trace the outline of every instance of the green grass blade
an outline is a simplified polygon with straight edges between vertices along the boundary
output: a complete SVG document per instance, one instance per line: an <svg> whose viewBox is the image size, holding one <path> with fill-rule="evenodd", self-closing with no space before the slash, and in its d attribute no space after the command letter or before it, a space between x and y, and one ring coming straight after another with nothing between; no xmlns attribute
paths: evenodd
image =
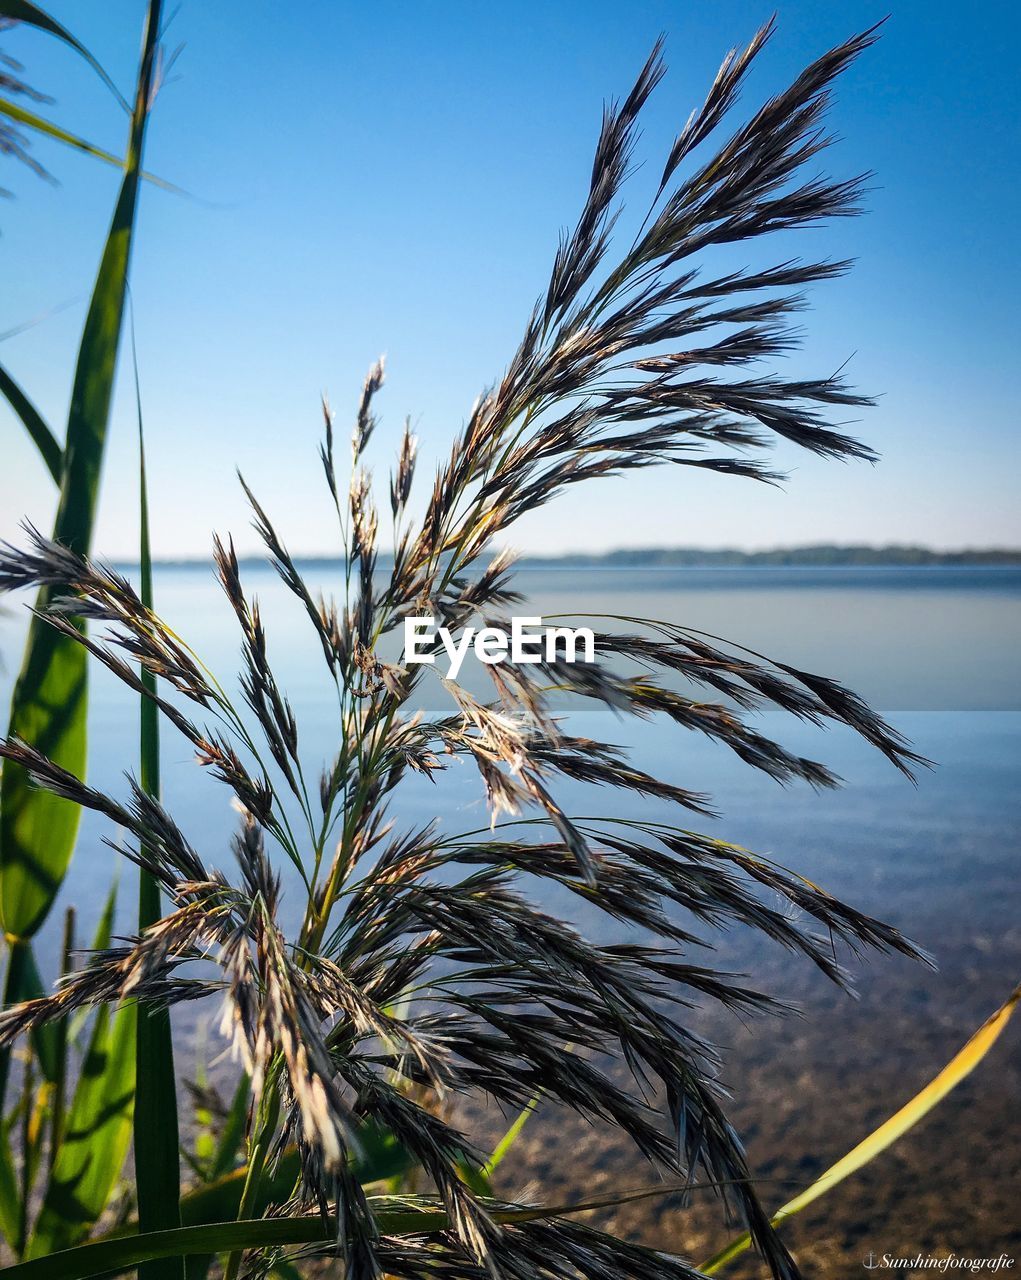
<svg viewBox="0 0 1021 1280"><path fill-rule="evenodd" d="M0 1131L0 1233L6 1241L14 1241L19 1231L21 1216L21 1201L11 1148L6 1126L1 1126Z"/></svg>
<svg viewBox="0 0 1021 1280"><path fill-rule="evenodd" d="M229 1111L222 1127L217 1146L210 1165L211 1178L219 1178L228 1173L234 1167L244 1136L245 1123L251 1092L250 1080L247 1074L243 1074L237 1086Z"/></svg>
<svg viewBox="0 0 1021 1280"><path fill-rule="evenodd" d="M181 1201L181 1217L183 1226L194 1226L236 1219L238 1214L247 1174L246 1167L240 1166L212 1181L187 1191ZM364 1158L356 1164L352 1175L363 1185L388 1179L408 1171L413 1163L406 1150L385 1129L369 1123L358 1134L364 1150ZM297 1148L290 1146L285 1148L266 1171L253 1207L253 1216L262 1215L271 1204L285 1202L293 1191L300 1173L300 1164ZM109 1233L109 1238L137 1234L139 1223L135 1220Z"/></svg>
<svg viewBox="0 0 1021 1280"><path fill-rule="evenodd" d="M4 999L6 1004L12 1004L36 998L46 993L31 948L27 943L14 943L10 949ZM45 1024L32 1030L31 1037L33 1051L46 1079L52 1082L56 1079L58 1068L58 1035L56 1024ZM11 1049L5 1047L0 1053L0 1111L5 1096Z"/></svg>
<svg viewBox="0 0 1021 1280"><path fill-rule="evenodd" d="M22 1087L22 1102L20 1136L21 1163L18 1198L20 1207L20 1218L17 1232L12 1243L15 1254L20 1258L24 1257L29 1228L30 1207L32 1203L36 1175L39 1165L39 1132L41 1127L36 1122L40 1098L36 1091L35 1062L30 1058L25 1065Z"/></svg>
<svg viewBox="0 0 1021 1280"><path fill-rule="evenodd" d="M191 1226L145 1235L116 1235L0 1270L3 1280L85 1280L89 1277L121 1273L148 1259L183 1254L187 1256L213 1254L226 1251L336 1241L336 1224L330 1217L321 1215L313 1216L246 1219ZM546 1205L524 1209L489 1208L491 1219L502 1224L529 1222L575 1214L691 1189L689 1185L659 1184L572 1204ZM373 1216L381 1234L399 1236L437 1233L447 1228L450 1222L445 1211L429 1208L384 1209L377 1200Z"/></svg>
<svg viewBox="0 0 1021 1280"><path fill-rule="evenodd" d="M33 130L122 170L126 168L126 163L122 158L88 141L39 115L20 104L5 98L0 98L0 113ZM165 190L184 195L179 187L155 175L143 171L140 176L146 181Z"/></svg>
<svg viewBox="0 0 1021 1280"><path fill-rule="evenodd" d="M41 1258L83 1240L106 1207L121 1172L130 1144L134 1089L136 1008L129 1004L113 1012L107 1006L98 1011L86 1055L66 1119L62 1143L52 1168L43 1204L29 1248L29 1257Z"/></svg>
<svg viewBox="0 0 1021 1280"><path fill-rule="evenodd" d="M57 1022L50 1022L33 1029L31 1036L32 1046L38 1063L46 1080L52 1084L57 1080L60 1068L59 1030ZM25 977L20 999L34 999L47 994L32 949L26 949L25 958Z"/></svg>
<svg viewBox="0 0 1021 1280"><path fill-rule="evenodd" d="M144 1232L180 1227L180 1166L175 1071L169 1009L139 1009L137 1014L136 1087L134 1122L134 1144L139 1223ZM156 677L143 668L140 680L153 697L140 696L140 783L146 794L160 798L159 717L155 701ZM133 327L132 350L138 411L139 450L141 599L147 608L153 609L153 590L144 435ZM161 918L162 910L159 882L143 868L139 872L139 933ZM139 1269L139 1280L183 1280L183 1258L144 1263Z"/></svg>
<svg viewBox="0 0 1021 1280"><path fill-rule="evenodd" d="M4 367L0 364L0 391L22 422L36 446L49 472L57 485L61 483L63 468L63 450L58 441L36 408Z"/></svg>
<svg viewBox="0 0 1021 1280"><path fill-rule="evenodd" d="M8 950L8 959L4 989L4 1003L5 1007L27 998L31 989L31 975L34 968L29 943L10 942ZM9 1072L11 1050L8 1045L0 1049L0 1113L2 1115Z"/></svg>
<svg viewBox="0 0 1021 1280"><path fill-rule="evenodd" d="M112 80L95 57L63 26L29 0L0 0L0 16L33 26L61 40L77 51L93 68L114 95L125 111L130 111L130 107Z"/></svg>
<svg viewBox="0 0 1021 1280"><path fill-rule="evenodd" d="M64 1130L65 1110L68 1079L69 1033L69 1018L64 1016L52 1024L56 1031L56 1058L50 1126L50 1143L49 1160L51 1171L59 1152ZM76 914L73 906L66 910L62 954L61 975L67 975L72 971L75 946L75 932Z"/></svg>
<svg viewBox="0 0 1021 1280"><path fill-rule="evenodd" d="M798 1195L781 1207L770 1221L777 1226L823 1195L873 1159L915 1125L981 1062L1003 1031L1021 997L1020 985L1002 1006L979 1028L958 1053L920 1092ZM716 1274L725 1265L749 1249L751 1239L746 1232L701 1265L701 1270L708 1275Z"/></svg>
<svg viewBox="0 0 1021 1280"><path fill-rule="evenodd" d="M71 1104L63 1119L60 1144L52 1159L47 1189L28 1255L36 1257L55 1248L64 1248L82 1239L105 1208L124 1163L130 1139L134 1072L135 1009L132 1005L114 1013L103 1007L96 1016ZM118 886L113 885L108 895L91 943L94 950L104 950L111 942Z"/></svg>
<svg viewBox="0 0 1021 1280"><path fill-rule="evenodd" d="M504 1135L497 1144L482 1171L485 1177L489 1179L502 1162L519 1137L525 1125L539 1104L542 1096L541 1092L537 1091L514 1120Z"/></svg>
<svg viewBox="0 0 1021 1280"><path fill-rule="evenodd" d="M116 902L119 884L115 881L111 887L104 904L104 908L97 925L92 942L91 950L96 951L106 950L110 944L116 907Z"/></svg>
<svg viewBox="0 0 1021 1280"><path fill-rule="evenodd" d="M71 399L60 500L54 526L54 538L80 553L87 553L91 543L123 316L145 131L157 44L160 3L150 3L129 142L127 166L103 255L82 336ZM30 939L48 914L67 868L74 846L81 811L73 804L31 785L23 768L7 764L0 780L0 918L10 940ZM33 616L22 668L13 694L8 733L20 736L78 777L85 775L87 670L84 648ZM49 593L42 591L36 603L45 607Z"/></svg>
<svg viewBox="0 0 1021 1280"><path fill-rule="evenodd" d="M276 1218L234 1221L187 1227L141 1235L117 1237L62 1250L6 1268L0 1272L7 1280L77 1280L131 1269L146 1261L178 1255L206 1255L228 1250L314 1242L332 1239L332 1224L320 1217L298 1219ZM445 1215L407 1214L408 1226L428 1220L433 1229L441 1229L446 1223Z"/></svg>

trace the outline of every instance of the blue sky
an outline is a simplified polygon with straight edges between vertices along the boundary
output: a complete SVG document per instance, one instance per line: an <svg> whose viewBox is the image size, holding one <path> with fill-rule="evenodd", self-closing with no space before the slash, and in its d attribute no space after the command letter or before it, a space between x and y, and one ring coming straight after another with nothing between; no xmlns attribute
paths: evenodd
<svg viewBox="0 0 1021 1280"><path fill-rule="evenodd" d="M345 427L366 367L382 351L390 366L375 464L381 481L406 414L421 434L424 481L481 389L501 373L547 275L558 232L580 208L604 97L625 93L657 34L666 32L669 73L650 106L637 156L652 174L729 47L750 37L775 5L748 0L515 3L274 3L183 0L167 39L185 46L152 120L147 166L193 193L191 199L145 190L133 274L157 554L204 555L213 529L234 531L242 548L255 547L233 472L240 465L297 552L335 548L317 457L320 391L327 391ZM511 541L531 551L659 544L768 546L811 541L920 541L939 546L1019 544L1017 342L1020 94L1014 61L1021 21L1013 4L896 3L881 42L843 79L832 123L841 140L827 160L836 174L875 170L867 217L777 243L778 257L800 252L858 257L852 277L816 288L796 369L826 374L849 358L853 381L883 398L857 428L884 456L880 466L828 464L785 450L779 461L793 473L784 491L673 468L586 486L519 525ZM1 180L17 197L0 205L0 335L42 316L31 328L0 341L0 358L62 432L80 326L117 187L115 171L41 141L34 149L61 182L53 187L5 161ZM51 117L115 151L124 148L125 119L102 85L69 51L33 31L3 37L36 86L54 95ZM743 95L748 108L789 80L812 56L885 13L884 4L779 2L778 30ZM96 546L107 555L131 555L138 543L133 387L124 367L115 409ZM144 6L142 0L50 3L129 92ZM12 416L1 406L0 536L11 536L23 515L47 527L54 504L51 484Z"/></svg>

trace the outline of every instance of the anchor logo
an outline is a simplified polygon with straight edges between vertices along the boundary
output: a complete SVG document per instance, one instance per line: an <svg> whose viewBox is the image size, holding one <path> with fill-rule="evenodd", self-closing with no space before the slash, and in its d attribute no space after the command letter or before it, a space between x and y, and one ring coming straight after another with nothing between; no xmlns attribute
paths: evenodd
<svg viewBox="0 0 1021 1280"><path fill-rule="evenodd" d="M873 1251L870 1252L866 1260L862 1264L864 1268L870 1270L879 1268L880 1264L876 1261L876 1257Z"/></svg>

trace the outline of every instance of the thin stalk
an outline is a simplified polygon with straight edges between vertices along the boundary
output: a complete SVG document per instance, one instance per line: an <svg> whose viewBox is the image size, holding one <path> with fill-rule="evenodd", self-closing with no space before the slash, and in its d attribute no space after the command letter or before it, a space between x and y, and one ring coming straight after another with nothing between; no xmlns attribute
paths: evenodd
<svg viewBox="0 0 1021 1280"><path fill-rule="evenodd" d="M253 1212L266 1162L279 1117L280 1103L278 1083L275 1072L273 1078L266 1081L265 1102L260 1107L262 1119L251 1153L243 1191L238 1213L239 1222L245 1219ZM224 1269L224 1280L236 1280L243 1251L237 1248L229 1254Z"/></svg>
<svg viewBox="0 0 1021 1280"><path fill-rule="evenodd" d="M23 1103L21 1130L22 1165L19 1204L18 1235L13 1244L14 1251L19 1258L23 1258L28 1238L31 1195L37 1163L36 1154L36 1144L33 1139L37 1108L32 1101L35 1085L34 1059L29 1055L26 1061L22 1087Z"/></svg>
<svg viewBox="0 0 1021 1280"><path fill-rule="evenodd" d="M30 993L27 986L32 970L30 947L28 942L7 935L8 951L8 964L5 981L4 994L4 1008L9 1007L29 997ZM9 1074L11 1050L6 1044L0 1050L0 1113L3 1108Z"/></svg>
<svg viewBox="0 0 1021 1280"><path fill-rule="evenodd" d="M68 1034L68 1020L65 1016L56 1025L57 1057L57 1069L53 1087L48 1163L51 1173L53 1168L63 1135L66 1104ZM75 940L75 907L68 907L66 911L62 950L62 975L67 975L72 969Z"/></svg>
<svg viewBox="0 0 1021 1280"><path fill-rule="evenodd" d="M180 1156L172 1032L169 1010L165 1007L149 1008L140 1002L137 1013L136 1034L136 1080L133 1125L139 1224L143 1231L180 1228ZM145 793L158 800L160 793L159 713L156 701L157 683L155 675L143 666L139 675L145 691L140 697L140 784ZM133 317L131 313L131 341L138 418L140 521L140 592L143 605L152 612L154 605L144 434ZM140 935L163 916L159 881L143 865L139 872L138 926ZM184 1280L184 1258L178 1257L144 1263L139 1269L139 1280Z"/></svg>

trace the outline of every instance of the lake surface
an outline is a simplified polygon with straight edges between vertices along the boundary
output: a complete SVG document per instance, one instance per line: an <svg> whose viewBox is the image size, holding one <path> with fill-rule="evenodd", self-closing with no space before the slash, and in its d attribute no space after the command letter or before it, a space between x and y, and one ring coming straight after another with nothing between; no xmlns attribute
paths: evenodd
<svg viewBox="0 0 1021 1280"><path fill-rule="evenodd" d="M739 1027L710 1027L732 1049L727 1078L741 1082L735 1107L753 1137L752 1154L773 1159L776 1144L818 1153L791 1166L801 1178L827 1154L834 1157L897 1106L943 1064L1021 976L1018 857L1021 810L1021 569L928 568L910 569L570 569L522 569L517 582L528 598L515 612L575 615L609 613L679 622L848 684L889 717L936 766L912 785L850 732L819 731L772 712L759 718L761 729L833 767L847 782L842 790L817 794L804 785L781 788L703 738L670 725L621 721L606 711L581 711L574 722L578 733L632 746L639 766L690 788L711 792L722 818L687 822L781 860L855 905L898 925L935 955L940 967L935 975L903 960L874 959L861 972L862 999L855 1008L797 961L755 938L731 933L716 939L720 962L801 1003L813 1018L749 1037ZM960 1180L986 1176L1021 1193L1016 1122L1008 1127L1020 1086L1016 1035L1010 1034L971 1081L954 1095L917 1154L918 1167L944 1171L947 1212L931 1205L916 1230L956 1248L1017 1241L1016 1220L971 1216L959 1198ZM244 575L262 604L274 667L296 710L311 776L333 751L336 716L316 637L271 570L258 568ZM157 609L223 679L235 671L238 641L232 615L208 569L160 569L156 582ZM170 729L163 737L164 800L207 861L230 870L229 837L235 821L227 792L200 774L187 745ZM121 791L123 770L136 768L138 703L104 673L95 672L90 718L90 782ZM399 820L436 816L453 832L487 824L479 779L468 765L450 768L435 786L413 778L396 810ZM62 897L79 907L83 936L98 913L117 859L100 841L108 833L88 817ZM13 601L0 622L0 698L7 703L24 631L23 602ZM825 1218L858 1244L862 1216L882 1225L893 1211L887 1186L877 1185L873 1204ZM597 811L650 816L655 806L636 798L603 795ZM124 866L120 927L129 930L134 900L133 873ZM979 1155L972 1145L978 1116L990 1134L1012 1135ZM60 911L45 925L42 959L53 953ZM438 680L425 696L433 709L450 709ZM605 939L614 927L598 917L580 922ZM556 790L570 812L579 790L563 785ZM543 905L553 910L578 910L551 893ZM846 1114L829 1106L835 1089L846 1101ZM318 566L327 593L342 586ZM298 904L292 892L284 912L293 919ZM869 1088L853 1086L867 1066ZM764 1097L775 1124L761 1121ZM795 1049L801 1074L786 1062Z"/></svg>
<svg viewBox="0 0 1021 1280"><path fill-rule="evenodd" d="M603 709L576 712L578 732L634 747L639 765L687 787L711 792L723 818L702 827L781 858L813 878L826 873L833 892L853 892L860 905L935 931L922 941L938 951L940 913L952 909L978 922L1005 910L1004 896L986 896L971 853L966 864L950 855L955 841L972 843L985 830L983 861L1013 873L1021 765L1021 568L795 568L523 568L516 578L526 600L517 613L566 614L598 627L583 614L616 614L682 623L848 684L895 722L936 766L913 786L846 730L820 732L774 712L757 718L765 731L829 764L847 781L843 791L818 795L802 784L783 790L704 738L667 724L624 721ZM267 566L246 571L246 588L260 599L274 668L296 711L309 777L333 754L337 713L316 639L299 607ZM237 667L238 636L232 613L208 567L157 569L157 609L227 685ZM234 820L227 791L202 775L176 731L164 730L163 757L165 800L209 861L228 864L227 843ZM134 697L101 669L94 669L90 718L90 781L120 791L122 772L137 767L137 705ZM436 786L411 778L397 811L413 821L427 814L465 831L485 821L480 783L470 765L448 769ZM99 842L100 825L87 820L65 889L86 922L97 910L117 858ZM14 598L0 620L0 698L6 706L24 635L25 601ZM429 672L421 696L428 710L450 710L449 697ZM648 802L613 796L613 812L649 811ZM319 564L315 584L330 595L343 585ZM464 668L466 681L485 693L485 675Z"/></svg>

